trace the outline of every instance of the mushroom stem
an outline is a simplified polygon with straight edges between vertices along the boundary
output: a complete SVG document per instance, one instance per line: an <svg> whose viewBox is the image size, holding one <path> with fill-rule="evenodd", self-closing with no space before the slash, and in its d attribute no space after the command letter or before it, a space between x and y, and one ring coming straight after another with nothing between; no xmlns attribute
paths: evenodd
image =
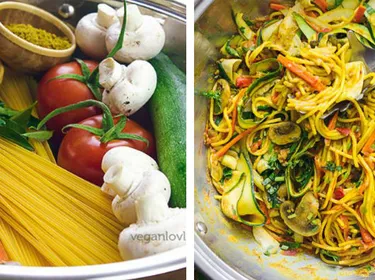
<svg viewBox="0 0 375 280"><path fill-rule="evenodd" d="M140 28L144 21L143 16L140 12L138 7L135 5L127 5L127 14L126 31L131 32L135 31ZM123 23L124 13L124 9L123 7L117 10L117 16L120 21L121 25Z"/></svg>
<svg viewBox="0 0 375 280"><path fill-rule="evenodd" d="M170 209L164 196L160 193L154 193L156 194L148 195L144 196L137 200L135 204L138 222L142 221L147 224L148 223L157 223L162 221L166 219L170 216Z"/></svg>
<svg viewBox="0 0 375 280"><path fill-rule="evenodd" d="M126 67L118 63L112 58L107 58L100 63L99 68L99 82L105 89L110 90L121 78L123 74L123 70L127 68Z"/></svg>
<svg viewBox="0 0 375 280"><path fill-rule="evenodd" d="M104 176L104 182L114 191L121 197L127 197L136 189L140 182L142 175L137 172L125 172L123 164L118 164L111 167L107 171Z"/></svg>
<svg viewBox="0 0 375 280"><path fill-rule="evenodd" d="M106 28L110 27L116 20L116 11L112 8L109 6L105 4L99 4L98 7L98 11L96 19L96 21L98 25L103 27Z"/></svg>

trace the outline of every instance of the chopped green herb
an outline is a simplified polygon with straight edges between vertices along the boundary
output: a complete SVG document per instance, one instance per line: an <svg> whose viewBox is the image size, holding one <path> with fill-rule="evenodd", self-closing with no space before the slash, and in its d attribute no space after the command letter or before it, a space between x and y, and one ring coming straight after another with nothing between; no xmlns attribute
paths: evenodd
<svg viewBox="0 0 375 280"><path fill-rule="evenodd" d="M283 245L284 246L288 248L288 249L285 250L291 249L295 249L300 248L301 244L297 242L296 242L282 241L284 242L280 242L281 250Z"/></svg>
<svg viewBox="0 0 375 280"><path fill-rule="evenodd" d="M219 115L218 117L217 115L214 121L216 125L219 125L223 118L223 115Z"/></svg>
<svg viewBox="0 0 375 280"><path fill-rule="evenodd" d="M282 245L280 246L281 250L285 250L283 251L288 250L289 250L289 247L284 245Z"/></svg>
<svg viewBox="0 0 375 280"><path fill-rule="evenodd" d="M311 220L313 217L314 216L313 213L309 213L309 215L307 217L308 220Z"/></svg>
<svg viewBox="0 0 375 280"><path fill-rule="evenodd" d="M284 182L285 181L285 177L283 176L277 176L279 177L275 177L275 182Z"/></svg>
<svg viewBox="0 0 375 280"><path fill-rule="evenodd" d="M267 252L264 252L265 257L266 256L270 256L271 255L269 251L265 251Z"/></svg>
<svg viewBox="0 0 375 280"><path fill-rule="evenodd" d="M240 32L243 34L245 34L246 30L246 28L242 26L243 27L239 27Z"/></svg>
<svg viewBox="0 0 375 280"><path fill-rule="evenodd" d="M223 171L223 175L224 179L230 179L232 176L232 169L228 168L229 167L224 167Z"/></svg>
<svg viewBox="0 0 375 280"><path fill-rule="evenodd" d="M321 250L321 252L325 257L330 259L334 261L334 262L338 262L340 258L338 258L340 257L336 255L329 251L325 250Z"/></svg>
<svg viewBox="0 0 375 280"><path fill-rule="evenodd" d="M220 100L221 96L221 93L218 91L209 91L205 92L201 92L200 95L211 99Z"/></svg>
<svg viewBox="0 0 375 280"><path fill-rule="evenodd" d="M259 106L256 108L260 111L268 111L272 109L273 108L267 105L261 105L263 106Z"/></svg>
<svg viewBox="0 0 375 280"><path fill-rule="evenodd" d="M372 271L373 267L372 266L368 264L368 265L364 266L364 268L368 271Z"/></svg>

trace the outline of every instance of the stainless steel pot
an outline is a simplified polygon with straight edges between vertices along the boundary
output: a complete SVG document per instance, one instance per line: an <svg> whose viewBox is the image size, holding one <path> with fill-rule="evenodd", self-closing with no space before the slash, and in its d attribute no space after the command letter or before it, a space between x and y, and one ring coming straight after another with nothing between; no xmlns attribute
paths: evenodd
<svg viewBox="0 0 375 280"><path fill-rule="evenodd" d="M185 279L186 257L186 248L182 247L158 255L131 261L109 264L78 267L48 267L44 268L32 267L25 267L9 265L3 265L0 269L0 279L85 279L104 279L108 280L121 279L151 279L155 280L168 279ZM175 1L163 0L148 1L136 0L129 0L128 3L133 3L139 5L143 13L150 14L163 20L166 33L166 44L164 50L181 69L185 70L186 52L186 24L185 20L186 10L185 5L179 3ZM96 10L96 4L104 2L115 7L120 7L123 1L69 0L24 0L18 1L36 5L53 13L59 16L59 10L63 4L70 4L74 11L65 21L74 26L82 16Z"/></svg>
<svg viewBox="0 0 375 280"><path fill-rule="evenodd" d="M197 266L214 280L243 279L281 280L286 279L336 279L359 279L366 277L359 275L360 270L353 268L341 268L326 265L316 257L305 255L297 257L286 257L280 254L272 257L264 256L261 250L254 240L250 232L241 228L239 224L225 218L221 212L219 203L214 199L216 191L208 180L206 161L206 150L203 144L203 134L207 117L208 103L203 97L195 96L195 222L195 261ZM236 27L233 22L231 12L240 10L250 17L268 14L269 0L198 0L195 11L195 91L208 90L212 88L212 74L216 66L216 61L219 56L218 50L229 37L236 32ZM369 278L374 279L373 275Z"/></svg>

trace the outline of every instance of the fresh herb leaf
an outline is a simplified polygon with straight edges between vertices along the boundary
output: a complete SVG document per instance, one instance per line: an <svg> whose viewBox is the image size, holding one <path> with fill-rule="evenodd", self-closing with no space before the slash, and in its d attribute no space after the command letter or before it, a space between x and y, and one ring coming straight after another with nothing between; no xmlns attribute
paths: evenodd
<svg viewBox="0 0 375 280"><path fill-rule="evenodd" d="M370 265L368 263L365 267L364 265L364 269L366 269L368 271L372 271L373 269L374 268Z"/></svg>
<svg viewBox="0 0 375 280"><path fill-rule="evenodd" d="M223 176L224 180L229 179L232 177L232 169L231 169L227 167L226 166L223 170Z"/></svg>
<svg viewBox="0 0 375 280"><path fill-rule="evenodd" d="M216 117L214 121L217 126L219 125L223 118L223 115L220 115L216 116Z"/></svg>
<svg viewBox="0 0 375 280"><path fill-rule="evenodd" d="M272 109L273 108L267 105L260 105L262 106L257 106L257 109L260 111L268 111Z"/></svg>
<svg viewBox="0 0 375 280"><path fill-rule="evenodd" d="M336 255L329 251L325 250L321 250L321 252L325 257L330 259L334 261L334 262L338 262L340 260L339 256Z"/></svg>
<svg viewBox="0 0 375 280"><path fill-rule="evenodd" d="M336 166L336 164L334 162L330 161L331 162L327 162L326 166L322 168L326 168L325 169L330 171L333 172L337 170L338 171L340 171L344 168L341 166Z"/></svg>
<svg viewBox="0 0 375 280"><path fill-rule="evenodd" d="M219 91L207 91L205 92L201 92L200 95L206 97L210 99L220 100L221 99L221 95Z"/></svg>
<svg viewBox="0 0 375 280"><path fill-rule="evenodd" d="M22 147L28 150L32 151L34 150L30 143L28 142L26 138L13 130L5 126L1 126L3 127L0 127L0 136Z"/></svg>
<svg viewBox="0 0 375 280"><path fill-rule="evenodd" d="M21 135L30 139L34 139L40 141L45 141L49 140L52 136L53 135L53 131L36 131L32 132L28 132Z"/></svg>

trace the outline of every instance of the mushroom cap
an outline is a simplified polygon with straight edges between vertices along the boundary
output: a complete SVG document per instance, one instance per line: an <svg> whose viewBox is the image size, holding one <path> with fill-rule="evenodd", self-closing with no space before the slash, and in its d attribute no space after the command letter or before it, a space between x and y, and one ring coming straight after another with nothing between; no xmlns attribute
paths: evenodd
<svg viewBox="0 0 375 280"><path fill-rule="evenodd" d="M165 43L165 33L163 28L157 20L151 16L143 15L143 23L136 31L126 31L122 49L119 50L115 56L115 60L125 63L130 63L136 60L148 60L159 54L163 48ZM119 37L121 28L120 23L115 23L107 30L106 41L106 45L108 52L113 49Z"/></svg>
<svg viewBox="0 0 375 280"><path fill-rule="evenodd" d="M155 91L157 83L157 75L155 70L151 64L146 61L136 60L129 65L125 70L122 79L117 82L110 90L105 90L103 93L103 101L110 109L113 114L122 114L129 116L135 113L147 103L147 102L152 96Z"/></svg>
<svg viewBox="0 0 375 280"><path fill-rule="evenodd" d="M102 167L103 172L107 172L110 167L117 164L123 164L126 168L138 170L146 171L151 169L158 170L158 166L155 160L146 154L142 152L132 148L128 147L117 147L110 150L105 154L103 158L101 167Z"/></svg>
<svg viewBox="0 0 375 280"><path fill-rule="evenodd" d="M107 29L99 25L96 20L97 16L97 13L92 13L83 17L78 23L75 32L76 40L77 44L84 54L94 59L100 60L106 57L108 53L105 41Z"/></svg>
<svg viewBox="0 0 375 280"><path fill-rule="evenodd" d="M118 246L121 257L125 260L135 259L157 254L177 248L185 245L186 210L184 209L172 208L174 209L170 209L171 216L159 223L152 223L146 224L141 222L130 226L130 227L123 230L120 235Z"/></svg>
<svg viewBox="0 0 375 280"><path fill-rule="evenodd" d="M315 235L320 231L321 225L321 219L316 218L318 213L319 207L319 202L311 191L305 194L302 198L297 207L295 207L295 203L291 201L287 201L283 202L280 206L280 214L286 225L295 232L303 236L309 237Z"/></svg>

